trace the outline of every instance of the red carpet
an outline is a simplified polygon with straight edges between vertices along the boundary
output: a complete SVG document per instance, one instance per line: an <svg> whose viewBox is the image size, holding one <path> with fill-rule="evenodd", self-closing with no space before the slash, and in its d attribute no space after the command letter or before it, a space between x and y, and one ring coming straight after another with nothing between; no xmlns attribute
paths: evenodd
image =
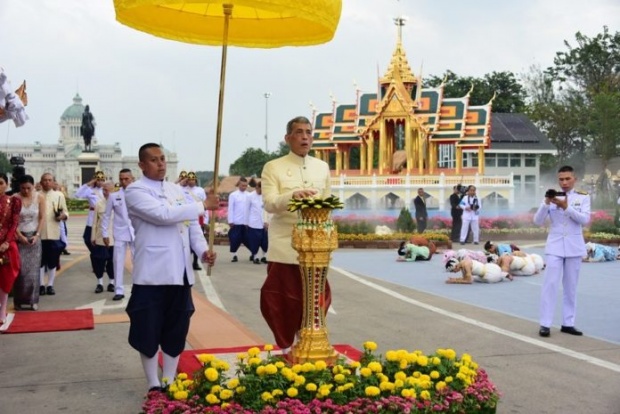
<svg viewBox="0 0 620 414"><path fill-rule="evenodd" d="M197 360L196 355L203 354L212 354L217 356L221 359L230 359L231 367L234 371L234 361L235 363L237 353L245 352L250 348L255 346L262 350L263 350L264 345L250 345L244 346L225 348L200 349L184 351L181 355L179 361L178 372L193 373L201 367L201 363ZM362 352L346 344L336 344L332 346L341 356L354 360L359 360L362 354ZM278 352L277 346L273 351ZM229 354L229 358L226 358L226 354ZM261 356L264 357L265 353L263 352ZM160 365L161 363L161 354L160 356Z"/></svg>
<svg viewBox="0 0 620 414"><path fill-rule="evenodd" d="M40 311L26 312L16 312L12 322L6 331L2 332L6 334L18 333L51 332L94 329L94 319L92 309L88 309L72 310Z"/></svg>

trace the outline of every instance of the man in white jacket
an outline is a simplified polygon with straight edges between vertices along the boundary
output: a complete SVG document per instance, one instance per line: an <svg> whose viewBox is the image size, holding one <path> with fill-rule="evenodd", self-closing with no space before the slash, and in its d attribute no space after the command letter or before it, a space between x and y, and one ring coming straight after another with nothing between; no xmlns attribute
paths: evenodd
<svg viewBox="0 0 620 414"><path fill-rule="evenodd" d="M142 146L139 151L139 164L144 176L126 188L125 196L128 212L135 231L135 248L132 293L126 310L130 319L129 344L140 353L143 366L150 391L160 391L164 385L158 375L157 351L161 348L163 355L162 376L172 381L175 377L180 355L184 348L191 318L194 310L190 289L195 280L192 267L191 250L195 251L209 266L214 266L216 254L209 250L201 229L198 224L198 217L207 209L216 210L218 205L218 197L211 193L205 202L189 202L178 185L166 181L166 160L164 152L158 144L150 143Z"/></svg>

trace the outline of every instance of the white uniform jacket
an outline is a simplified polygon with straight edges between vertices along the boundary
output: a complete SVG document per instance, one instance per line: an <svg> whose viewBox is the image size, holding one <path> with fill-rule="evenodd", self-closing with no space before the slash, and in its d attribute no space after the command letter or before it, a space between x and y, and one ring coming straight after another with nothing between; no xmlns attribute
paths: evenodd
<svg viewBox="0 0 620 414"><path fill-rule="evenodd" d="M77 198L84 199L88 200L89 206L89 212L87 218L86 226L92 226L94 218L95 210L97 204L99 200L104 199L103 192L101 188L96 187L92 187L87 184L84 184L78 188L74 195Z"/></svg>
<svg viewBox="0 0 620 414"><path fill-rule="evenodd" d="M564 210L551 203L547 206L543 201L534 216L534 223L539 226L543 225L547 217L550 221L550 227L545 250L545 254L561 257L582 257L586 255L586 250L582 226L587 224L590 220L590 196L586 193L579 192L572 190L567 194L568 206L566 210Z"/></svg>
<svg viewBox="0 0 620 414"><path fill-rule="evenodd" d="M195 282L190 248L200 257L208 250L207 244L197 220L198 215L204 213L204 206L201 202L188 203L182 190L176 184L164 181L156 181L143 177L126 188L125 195L127 209L135 231L135 250L132 277L134 283L142 285L183 285L184 272L191 286Z"/></svg>
<svg viewBox="0 0 620 414"><path fill-rule="evenodd" d="M287 207L294 191L305 189L318 189L317 197L326 197L331 194L330 171L327 163L311 156L301 157L291 152L289 154L266 163L261 175L263 201L265 210L272 215L269 226L269 240L268 261L291 264L298 264L298 254L293 248L291 244L293 225L297 223L299 213L287 211Z"/></svg>
<svg viewBox="0 0 620 414"><path fill-rule="evenodd" d="M107 201L104 214L101 220L101 231L104 238L109 237L108 233L109 223L112 217L112 213L114 213L113 222L113 233L116 240L126 242L133 242L135 238L134 230L128 214L125 198L125 190L121 188L120 190L110 194Z"/></svg>
<svg viewBox="0 0 620 414"><path fill-rule="evenodd" d="M42 193L45 199L46 205L45 215L41 232L41 240L61 240L60 222L55 220L55 213L60 212L64 213L68 219L69 213L66 205L66 201L63 193L59 191L52 190L45 192L44 190Z"/></svg>

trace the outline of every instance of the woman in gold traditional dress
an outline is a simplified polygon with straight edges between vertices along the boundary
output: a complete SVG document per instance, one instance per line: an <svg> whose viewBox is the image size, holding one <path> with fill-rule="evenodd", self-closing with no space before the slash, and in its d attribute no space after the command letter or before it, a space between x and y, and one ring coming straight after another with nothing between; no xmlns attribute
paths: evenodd
<svg viewBox="0 0 620 414"><path fill-rule="evenodd" d="M7 316L7 309L8 295L12 288L20 269L20 259L16 242L16 231L19 220L19 215L21 208L21 200L7 195L8 181L6 174L0 172L0 280L0 324L5 324Z"/></svg>

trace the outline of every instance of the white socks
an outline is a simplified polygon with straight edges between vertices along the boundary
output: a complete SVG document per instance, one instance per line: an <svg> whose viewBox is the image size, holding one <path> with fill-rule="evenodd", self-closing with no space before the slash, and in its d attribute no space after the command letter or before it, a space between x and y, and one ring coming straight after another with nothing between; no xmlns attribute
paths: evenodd
<svg viewBox="0 0 620 414"><path fill-rule="evenodd" d="M141 360L146 377L149 388L153 387L157 387L161 386L161 384L158 375L158 354L151 358L148 358L145 354L140 353Z"/></svg>
<svg viewBox="0 0 620 414"><path fill-rule="evenodd" d="M165 385L160 380L158 376L158 352L154 357L150 358L140 352L141 360L148 384L148 388L157 387ZM168 385L176 379L178 363L180 356L174 357L168 355L162 352L163 356L163 363L162 378L167 378L167 383Z"/></svg>
<svg viewBox="0 0 620 414"><path fill-rule="evenodd" d="M168 355L164 352L162 352L163 356L163 361L162 378L167 378L168 381L167 384L173 383L176 377L177 373L178 362L181 355L174 357Z"/></svg>
<svg viewBox="0 0 620 414"><path fill-rule="evenodd" d="M53 269L48 269L48 286L53 286L55 277L56 275L56 268L51 268Z"/></svg>

